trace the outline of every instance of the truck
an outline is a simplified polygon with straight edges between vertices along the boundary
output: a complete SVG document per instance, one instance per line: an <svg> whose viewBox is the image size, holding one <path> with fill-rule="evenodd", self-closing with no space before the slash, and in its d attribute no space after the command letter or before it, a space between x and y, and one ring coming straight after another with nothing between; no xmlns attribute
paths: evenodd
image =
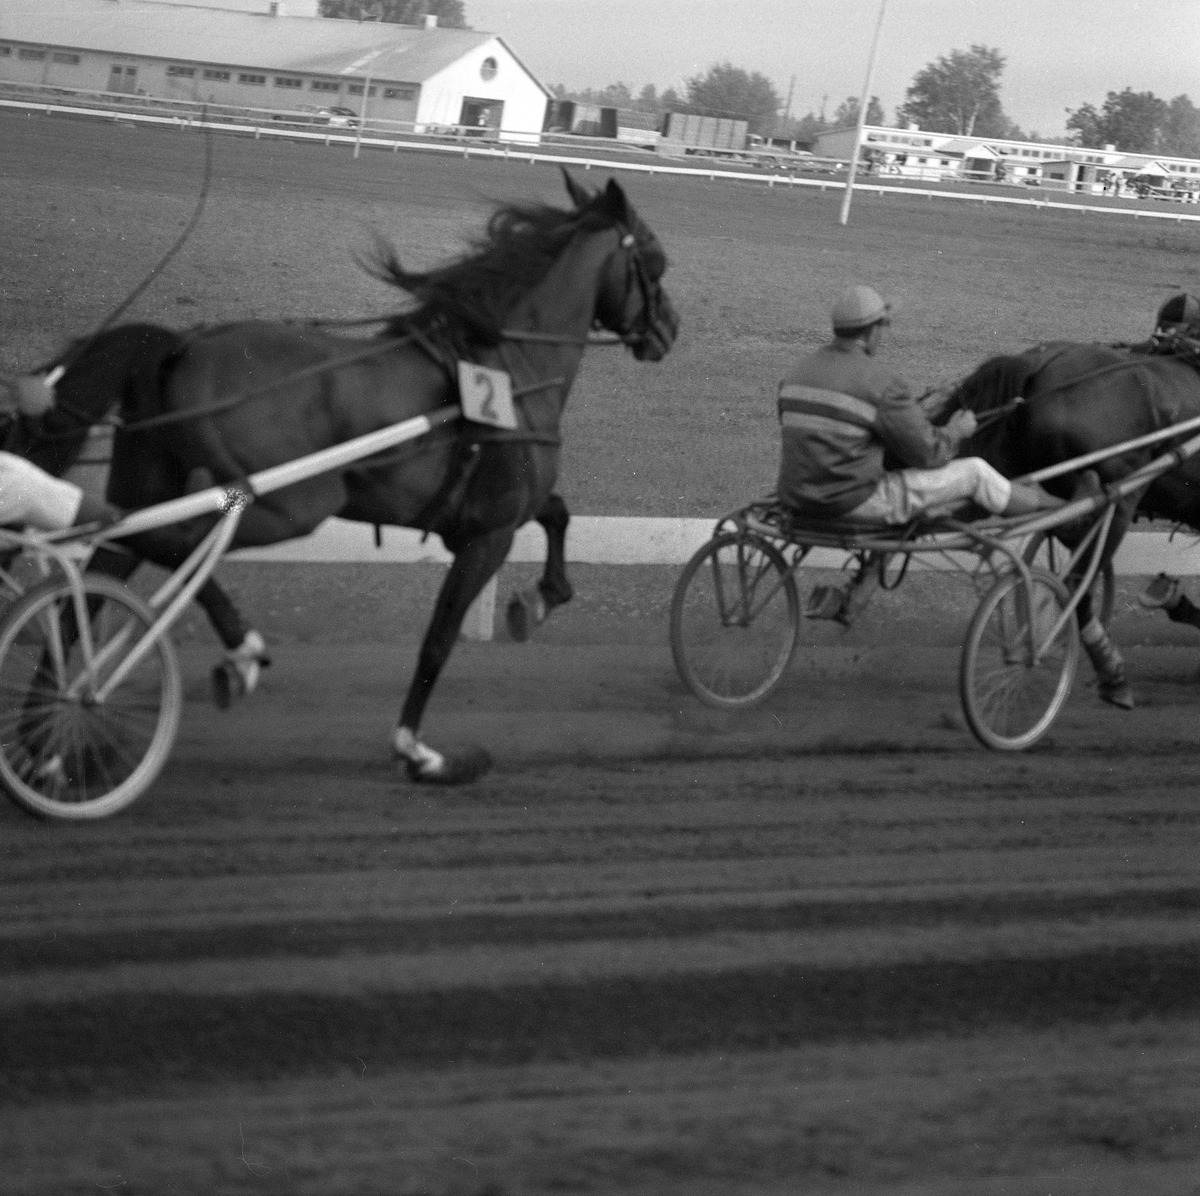
<svg viewBox="0 0 1200 1196"><path fill-rule="evenodd" d="M659 148L661 152L726 157L741 157L747 151L762 145L762 138L749 134L747 121L692 114L670 112L664 116Z"/></svg>

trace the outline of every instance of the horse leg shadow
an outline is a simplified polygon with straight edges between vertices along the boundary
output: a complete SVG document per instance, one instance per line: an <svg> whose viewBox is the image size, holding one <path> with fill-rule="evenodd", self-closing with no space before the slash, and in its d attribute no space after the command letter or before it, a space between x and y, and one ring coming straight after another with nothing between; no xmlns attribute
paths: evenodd
<svg viewBox="0 0 1200 1196"><path fill-rule="evenodd" d="M572 599L573 589L566 574L565 557L565 538L570 517L564 501L556 494L550 494L534 516L545 531L547 539L547 555L543 576L534 587L513 593L506 609L506 620L510 637L517 642L525 642L536 628L546 621L552 609Z"/></svg>

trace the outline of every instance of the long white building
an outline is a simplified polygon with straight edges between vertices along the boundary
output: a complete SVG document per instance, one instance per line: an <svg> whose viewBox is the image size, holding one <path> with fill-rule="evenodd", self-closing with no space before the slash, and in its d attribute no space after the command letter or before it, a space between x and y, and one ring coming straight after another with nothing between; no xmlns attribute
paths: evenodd
<svg viewBox="0 0 1200 1196"><path fill-rule="evenodd" d="M1095 194L1136 184L1183 198L1200 196L1200 160L1124 153L1110 145L1098 148L972 137L930 132L911 125L906 128L865 126L859 156L883 173L932 181L952 177L1026 184ZM822 132L812 149L816 156L846 160L854 153L856 129L850 128Z"/></svg>
<svg viewBox="0 0 1200 1196"><path fill-rule="evenodd" d="M317 17L315 0L0 0L0 80L83 91L107 91L258 109L288 111L338 106L365 113L367 119L407 122L417 127L462 125L492 130L505 140L536 141L542 129L549 93L499 36L485 32L437 27L435 17L418 26Z"/></svg>

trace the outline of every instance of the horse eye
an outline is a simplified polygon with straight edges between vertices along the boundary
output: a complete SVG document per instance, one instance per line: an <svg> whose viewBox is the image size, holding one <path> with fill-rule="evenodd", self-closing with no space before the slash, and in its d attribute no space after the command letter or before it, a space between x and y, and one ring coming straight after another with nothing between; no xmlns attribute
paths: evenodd
<svg viewBox="0 0 1200 1196"><path fill-rule="evenodd" d="M629 249L633 248L636 244L636 239L633 233L626 233L622 238L620 243L622 248Z"/></svg>

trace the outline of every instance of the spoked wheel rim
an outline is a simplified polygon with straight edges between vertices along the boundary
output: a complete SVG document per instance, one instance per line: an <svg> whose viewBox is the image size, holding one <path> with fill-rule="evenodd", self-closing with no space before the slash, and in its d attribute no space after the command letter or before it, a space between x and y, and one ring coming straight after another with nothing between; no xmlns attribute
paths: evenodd
<svg viewBox="0 0 1200 1196"><path fill-rule="evenodd" d="M960 666L960 689L965 715L973 732L984 745L995 750L1023 750L1044 736L1068 698L1078 662L1079 638L1076 620L1073 615L1049 638L1069 600L1065 586L1055 577L1040 571L1031 571L1033 636L1030 632L1029 608L1022 579L1016 572L1002 576L982 600L968 629Z"/></svg>
<svg viewBox="0 0 1200 1196"><path fill-rule="evenodd" d="M183 707L179 666L169 640L160 637L125 678L104 695L102 689L154 621L152 611L125 587L109 578L84 576L93 653L90 668L78 633L70 585L59 579L35 588L14 604L0 626L0 781L19 805L42 817L75 820L104 817L129 805L152 784L168 758Z"/></svg>
<svg viewBox="0 0 1200 1196"><path fill-rule="evenodd" d="M671 644L677 670L691 692L708 705L720 708L748 707L761 702L782 679L797 643L800 604L791 570L778 550L761 536L734 532L717 536L697 552L688 563L676 587L671 611Z"/></svg>

